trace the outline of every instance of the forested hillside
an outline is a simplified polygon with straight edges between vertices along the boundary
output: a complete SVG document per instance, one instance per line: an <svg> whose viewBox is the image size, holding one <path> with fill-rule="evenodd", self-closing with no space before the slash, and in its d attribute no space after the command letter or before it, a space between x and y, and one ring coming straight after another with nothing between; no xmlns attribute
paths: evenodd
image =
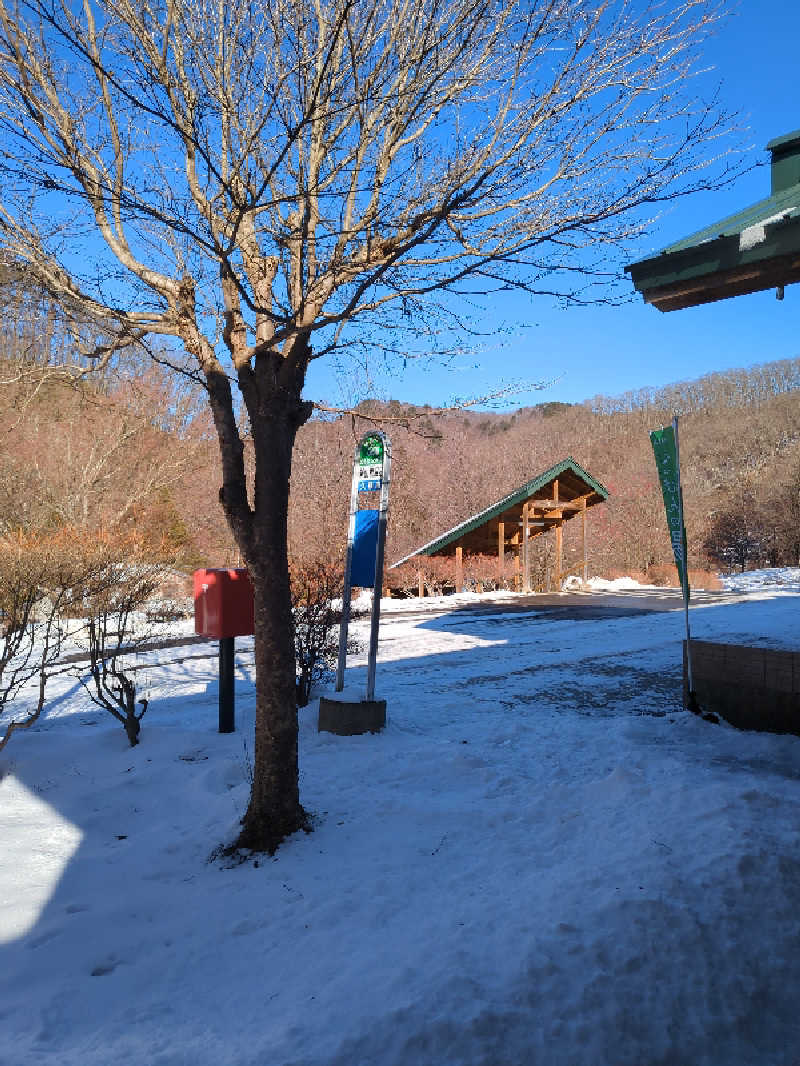
<svg viewBox="0 0 800 1066"><path fill-rule="evenodd" d="M618 397L596 397L581 405L545 404L504 413L436 413L395 404L361 406L392 436L393 473L388 556L395 560L569 455L609 489L609 502L590 512L592 572L647 574L672 563L649 432L679 416L686 516L691 566L798 565L800 551L800 358L712 375L657 390L644 390ZM334 423L312 423L300 434L293 481L292 534L296 552L343 540L353 442L369 423L349 417ZM565 549L575 548L565 526Z"/></svg>
<svg viewBox="0 0 800 1066"><path fill-rule="evenodd" d="M291 554L299 561L330 560L343 554L354 441L375 424L390 434L393 451L392 489L387 559L390 563L569 455L609 489L609 502L592 510L589 523L592 573L653 575L672 562L648 432L680 415L681 453L690 560L692 566L798 565L800 556L800 359L792 358L615 397L598 396L578 406L552 403L503 412L438 412L391 403L363 403L354 414L309 422L299 433L293 469L290 520ZM181 568L234 563L238 560L218 503L219 475L216 439L198 386L142 356L130 359L106 378L102 373L74 383L52 372L70 349L54 314L13 285L6 287L8 312L2 324L0 381L0 526L3 530L131 531L169 552ZM567 523L564 551L577 551Z"/></svg>

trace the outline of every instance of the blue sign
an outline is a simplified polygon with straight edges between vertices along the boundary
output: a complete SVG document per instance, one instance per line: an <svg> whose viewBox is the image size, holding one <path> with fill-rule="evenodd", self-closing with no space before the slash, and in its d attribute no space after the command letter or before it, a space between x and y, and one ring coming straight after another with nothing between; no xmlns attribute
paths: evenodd
<svg viewBox="0 0 800 1066"><path fill-rule="evenodd" d="M376 551L379 528L379 510L361 510L355 513L355 531L352 554L351 571L351 586L365 588L372 588L375 582L376 564Z"/></svg>

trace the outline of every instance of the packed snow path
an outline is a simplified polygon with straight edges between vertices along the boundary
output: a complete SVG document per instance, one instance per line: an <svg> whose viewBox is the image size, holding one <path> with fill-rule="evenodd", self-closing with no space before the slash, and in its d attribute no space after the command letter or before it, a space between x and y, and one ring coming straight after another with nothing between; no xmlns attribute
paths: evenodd
<svg viewBox="0 0 800 1066"><path fill-rule="evenodd" d="M252 667L245 641L238 656L237 734L216 734L216 661L164 650L141 675L151 699L138 749L130 749L119 726L88 703L67 677L38 728L16 737L0 757L0 1062L4 1066L370 1066L794 1066L800 1059L800 738L744 733L700 721L680 709L681 611L637 613L635 591L628 612L584 619L518 610L454 611L432 602L410 615L386 605L378 668L378 693L388 699L389 724L381 735L348 738L316 733L316 702L301 712L301 796L314 817L314 833L294 837L273 858L228 869L207 861L213 846L232 837L246 802L252 733ZM703 639L750 639L782 646L800 633L798 591L785 585L735 598L712 598L692 612L693 634ZM364 657L350 660L347 689L364 687Z"/></svg>

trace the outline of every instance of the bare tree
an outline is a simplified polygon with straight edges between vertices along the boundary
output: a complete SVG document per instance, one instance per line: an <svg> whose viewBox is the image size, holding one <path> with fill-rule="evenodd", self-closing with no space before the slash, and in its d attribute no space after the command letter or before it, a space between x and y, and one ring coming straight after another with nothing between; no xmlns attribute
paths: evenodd
<svg viewBox="0 0 800 1066"><path fill-rule="evenodd" d="M83 661L76 669L80 680L93 702L108 712L122 724L131 746L138 745L142 719L148 707L148 698L138 698L135 668L126 668L124 660L152 639L152 633L140 625L145 603L155 594L166 566L149 552L143 552L139 543L132 539L127 542L100 540L94 547L94 565L90 580L86 582L84 599L85 625L75 639L78 644L85 644L88 655L88 672Z"/></svg>
<svg viewBox="0 0 800 1066"><path fill-rule="evenodd" d="M595 270L610 275L610 253L640 231L655 203L719 180L701 168L727 121L695 100L690 79L717 14L715 0L279 0L156 0L148 5L126 0L0 0L0 112L3 168L0 246L37 281L98 325L89 361L109 365L120 350L154 334L175 338L181 369L203 380L214 419L222 460L221 503L250 572L255 590L257 707L253 789L238 844L270 851L306 821L298 789L293 637L286 545L287 501L294 435L314 410L302 393L309 362L330 353L400 355L451 349L463 297L513 286L579 301L593 299ZM252 436L255 476L251 494L245 475L243 437Z"/></svg>

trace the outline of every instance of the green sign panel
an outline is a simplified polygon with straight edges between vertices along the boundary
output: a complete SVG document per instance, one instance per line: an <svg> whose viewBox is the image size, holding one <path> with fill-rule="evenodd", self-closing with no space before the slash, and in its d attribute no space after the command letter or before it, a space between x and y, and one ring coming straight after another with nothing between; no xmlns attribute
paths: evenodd
<svg viewBox="0 0 800 1066"><path fill-rule="evenodd" d="M659 430L654 430L650 434L665 506L668 527L675 560L685 599L689 600L689 589L687 565L687 545L685 528L682 521L682 507L679 466L674 427L670 426Z"/></svg>
<svg viewBox="0 0 800 1066"><path fill-rule="evenodd" d="M384 443L382 437L377 434L368 434L361 440L358 450L358 492L367 492L380 490L382 483L384 452Z"/></svg>
<svg viewBox="0 0 800 1066"><path fill-rule="evenodd" d="M359 465L373 465L383 464L384 446L382 439L378 434L365 436L360 443L359 450Z"/></svg>

